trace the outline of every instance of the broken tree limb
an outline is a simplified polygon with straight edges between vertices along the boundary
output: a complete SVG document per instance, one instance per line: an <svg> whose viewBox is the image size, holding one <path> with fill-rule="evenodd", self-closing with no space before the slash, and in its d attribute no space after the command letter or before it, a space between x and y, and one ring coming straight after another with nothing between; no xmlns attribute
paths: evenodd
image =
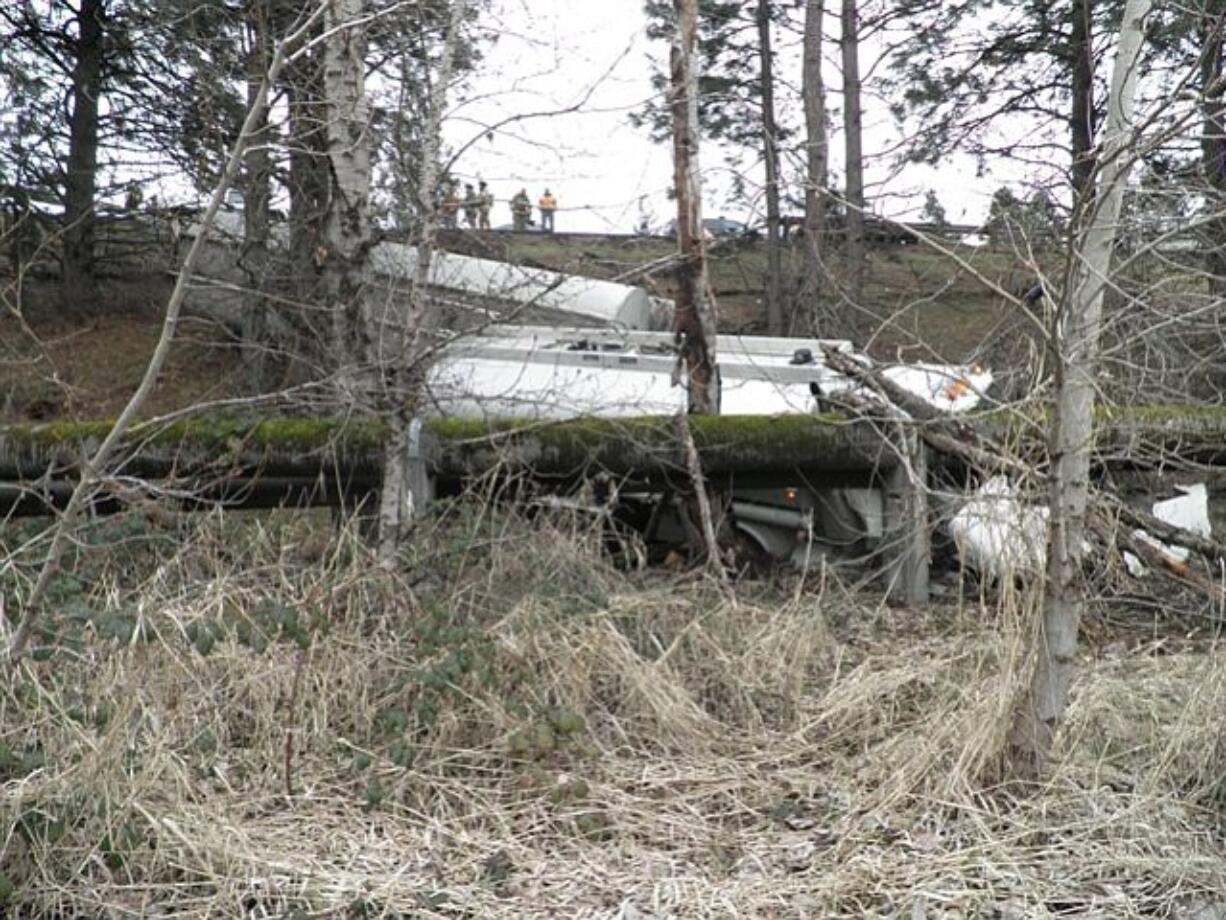
<svg viewBox="0 0 1226 920"><path fill-rule="evenodd" d="M678 413L674 418L674 425L685 456L686 467L690 478L700 523L707 564L726 594L731 595L732 591L719 548L712 511L702 466L687 417L684 413Z"/></svg>
<svg viewBox="0 0 1226 920"><path fill-rule="evenodd" d="M952 418L868 367L835 350L823 348L827 365L877 393L883 399L923 423L915 427L929 446L942 453L962 459L967 465L983 471L1033 475L1036 468L1009 454L1001 445L965 418ZM1096 444L1109 447L1110 453L1099 460L1133 466L1146 456L1164 457L1162 445L1179 444L1201 454L1215 449L1222 420L1219 412L1187 407L1148 407L1129 411L1125 409L1104 409L1096 427ZM1107 544L1127 549L1218 601L1222 601L1222 588L1187 565L1180 566L1156 548L1134 537L1131 529L1139 529L1167 543L1185 547L1215 565L1226 564L1226 544L1170 524L1142 510L1130 506L1115 497L1100 493L1093 499L1097 505L1128 525L1129 529L1116 532L1098 522L1095 529ZM1197 436L1208 432L1215 432L1208 439ZM1140 444L1151 449L1142 452Z"/></svg>
<svg viewBox="0 0 1226 920"><path fill-rule="evenodd" d="M959 457L972 467L988 472L1011 472L1017 474L1031 474L1035 470L1023 462L1011 456L997 445L983 446L963 440L931 426L920 426L919 431L921 436L933 449L951 456ZM982 437L976 433L976 442Z"/></svg>
<svg viewBox="0 0 1226 920"><path fill-rule="evenodd" d="M1104 542L1121 550L1130 552L1165 576L1204 595L1219 611L1226 610L1226 586L1196 568L1188 562L1175 557L1128 527L1113 526L1114 522L1100 511L1090 517L1090 526ZM1171 542L1182 546L1186 537L1200 537L1166 523L1143 513L1140 517L1149 518L1161 528L1173 531Z"/></svg>
<svg viewBox="0 0 1226 920"><path fill-rule="evenodd" d="M1140 529L1163 542L1184 547L1204 557L1215 564L1226 563L1226 545L1218 541L1168 523L1142 510L1132 507L1115 497L1101 494L1096 497L1099 502L1105 505L1124 523L1133 529Z"/></svg>
<svg viewBox="0 0 1226 920"><path fill-rule="evenodd" d="M889 403L902 410L914 419L924 421L950 418L945 414L874 370L849 356L829 346L823 345L822 349L825 365L876 392Z"/></svg>
<svg viewBox="0 0 1226 920"><path fill-rule="evenodd" d="M969 465L982 470L1023 473L1030 469L1013 457L991 438L985 435L967 420L950 416L895 383L873 369L832 348L822 347L826 365L875 392L888 403L922 424L916 426L924 440L937 451L962 458Z"/></svg>

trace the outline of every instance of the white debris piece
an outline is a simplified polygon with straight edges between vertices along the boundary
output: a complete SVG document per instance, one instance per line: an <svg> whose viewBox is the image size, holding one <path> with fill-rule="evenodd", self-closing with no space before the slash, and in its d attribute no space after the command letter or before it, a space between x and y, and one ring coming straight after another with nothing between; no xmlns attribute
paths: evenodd
<svg viewBox="0 0 1226 920"><path fill-rule="evenodd" d="M935 408L952 413L967 411L978 405L994 379L991 371L978 366L968 368L934 364L918 363L914 364L887 366L882 371L884 376L899 386L926 401Z"/></svg>
<svg viewBox="0 0 1226 920"><path fill-rule="evenodd" d="M1153 515L1165 523L1204 537L1211 537L1211 525L1208 514L1208 502L1207 487L1203 482L1190 485L1177 485L1176 489L1183 494L1172 498L1155 502L1152 508ZM1150 545L1174 562L1181 563L1186 562L1190 551L1182 546L1166 544L1144 531L1139 529L1134 531L1133 537ZM1134 554L1125 551L1124 556L1125 567L1134 578L1146 575L1146 568Z"/></svg>
<svg viewBox="0 0 1226 920"><path fill-rule="evenodd" d="M925 363L903 364L876 364L863 355L855 355L857 360L897 386L939 410L951 413L968 411L978 406L995 379L992 372L978 365L967 366ZM840 375L835 380L823 382L823 391L829 394L853 394L858 397L878 401L881 396L851 379Z"/></svg>
<svg viewBox="0 0 1226 920"><path fill-rule="evenodd" d="M1039 573L1046 563L1047 506L1023 504L1018 498L1018 490L1006 477L999 475L986 480L950 521L949 529L964 563L983 573L1002 578L1016 574L1031 575ZM1177 487L1181 495L1154 503L1151 513L1163 522L1204 537L1211 536L1207 489L1203 483ZM1152 546L1176 564L1186 561L1190 552L1184 547L1166 544L1144 530L1135 530L1134 536ZM1147 569L1133 553L1124 552L1125 567L1135 577L1145 576ZM1091 551L1088 541L1083 551Z"/></svg>
<svg viewBox="0 0 1226 920"><path fill-rule="evenodd" d="M1002 580L1015 574L1033 575L1041 572L1045 562L1048 507L1023 504L1018 498L1018 488L1001 474L987 480L951 519L949 528L963 562L981 572Z"/></svg>

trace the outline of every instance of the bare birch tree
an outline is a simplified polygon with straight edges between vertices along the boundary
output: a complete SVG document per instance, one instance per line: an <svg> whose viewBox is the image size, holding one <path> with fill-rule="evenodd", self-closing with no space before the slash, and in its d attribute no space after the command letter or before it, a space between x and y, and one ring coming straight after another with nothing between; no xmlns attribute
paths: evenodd
<svg viewBox="0 0 1226 920"><path fill-rule="evenodd" d="M1012 739L1016 767L1025 772L1041 770L1065 710L1074 671L1078 631L1085 603L1082 569L1097 370L1103 304L1128 171L1133 161L1131 122L1145 19L1152 0L1128 0L1122 18L1118 49L1112 79L1097 187L1084 191L1093 198L1076 252L1070 288L1054 318L1055 399L1048 439L1051 461L1047 568L1036 666L1028 693L1016 715Z"/></svg>
<svg viewBox="0 0 1226 920"><path fill-rule="evenodd" d="M332 318L333 346L344 377L351 377L352 370L370 354L368 259L371 242L371 147L369 131L369 108L365 90L366 53L365 25L366 0L330 0L325 7L324 79L327 163L331 185L323 231L322 253L325 295Z"/></svg>
<svg viewBox="0 0 1226 920"><path fill-rule="evenodd" d="M413 278L404 314L387 325L396 330L394 350L382 378L384 383L383 399L388 432L384 448L384 471L379 510L379 557L385 565L393 560L416 507L427 497L413 493L423 485L412 481L409 442L411 420L420 406L425 370L423 348L427 317L427 296L432 262L437 246L438 218L436 188L439 182L439 162L443 116L462 30L468 11L468 0L453 0L437 74L431 84L425 124L422 130L423 143L418 208L420 222Z"/></svg>

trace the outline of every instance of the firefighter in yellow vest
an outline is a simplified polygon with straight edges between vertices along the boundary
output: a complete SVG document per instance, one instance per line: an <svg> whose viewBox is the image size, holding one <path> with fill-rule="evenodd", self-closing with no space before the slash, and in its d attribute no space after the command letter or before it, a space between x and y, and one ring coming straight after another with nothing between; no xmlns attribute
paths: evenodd
<svg viewBox="0 0 1226 920"><path fill-rule="evenodd" d="M541 221L541 228L543 232L553 232L555 228L554 218L557 207L557 202L555 198L547 188L538 201L538 207L540 211Z"/></svg>

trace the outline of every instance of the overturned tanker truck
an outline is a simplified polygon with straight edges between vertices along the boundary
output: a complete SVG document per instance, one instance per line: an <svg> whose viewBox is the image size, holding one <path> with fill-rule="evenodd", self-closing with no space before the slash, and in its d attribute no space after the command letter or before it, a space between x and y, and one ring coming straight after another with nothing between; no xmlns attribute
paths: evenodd
<svg viewBox="0 0 1226 920"><path fill-rule="evenodd" d="M688 397L673 335L661 332L548 326L496 326L466 338L445 349L428 376L430 413L456 418L561 420L591 417L616 420L686 413ZM743 468L712 477L728 498L732 527L757 551L776 560L806 565L821 557L831 562L872 563L886 552L888 494L901 462L895 443L874 431L856 456L791 458L788 467L765 461L761 469ZM746 426L767 439L757 450L771 452L770 429L754 425L754 419L816 414L843 400L876 398L854 381L823 364L823 350L832 349L861 362L941 411L957 413L977 406L993 377L983 368L936 364L880 365L855 352L849 341L722 335L717 338L719 414L746 418ZM664 482L627 476L606 492L641 525L647 541L668 544L684 542L684 501ZM685 482L684 463L679 461L677 481Z"/></svg>
<svg viewBox="0 0 1226 920"><path fill-rule="evenodd" d="M689 401L671 326L673 304L637 287L439 251L431 257L427 294L448 326L469 331L442 350L428 374L427 414L460 419L557 421L582 418L624 419L685 413ZM870 450L846 462L826 457L801 458L785 469L773 463L723 476L716 484L729 499L731 522L740 536L759 552L774 559L804 564L817 557L846 562L879 562L889 538L889 493L901 463L889 437L872 437ZM993 379L982 368L940 364L881 364L857 353L848 341L720 335L716 347L719 414L729 416L763 417L813 415L841 399L876 397L823 363L823 349L833 349L881 373L937 409L954 414L977 406ZM687 484L682 462L674 483L626 475L610 485L618 509L640 524L648 543L665 545L685 540L684 503L678 496ZM212 310L233 303L235 282L239 281L242 214L228 213L214 227L192 294L197 309ZM374 282L392 293L408 284L417 268L415 247L386 240L371 248ZM436 489L458 488L458 483L436 482ZM758 450L770 452L769 434Z"/></svg>
<svg viewBox="0 0 1226 920"><path fill-rule="evenodd" d="M494 260L436 250L431 257L427 280L426 300L431 310L431 321L437 328L478 328L493 322L556 324L644 330L665 330L671 322L672 302L650 296L643 288ZM244 243L243 213L224 209L217 214L194 271L185 309L241 330L248 302L237 294L251 288L253 267ZM392 319L416 275L417 247L393 240L383 240L370 248L371 283L380 293L376 300ZM294 266L277 264L288 261L289 237L286 225L277 223L270 232L271 265L260 267L274 281L294 275ZM188 224L182 231L182 238L192 239L200 232L200 224Z"/></svg>

